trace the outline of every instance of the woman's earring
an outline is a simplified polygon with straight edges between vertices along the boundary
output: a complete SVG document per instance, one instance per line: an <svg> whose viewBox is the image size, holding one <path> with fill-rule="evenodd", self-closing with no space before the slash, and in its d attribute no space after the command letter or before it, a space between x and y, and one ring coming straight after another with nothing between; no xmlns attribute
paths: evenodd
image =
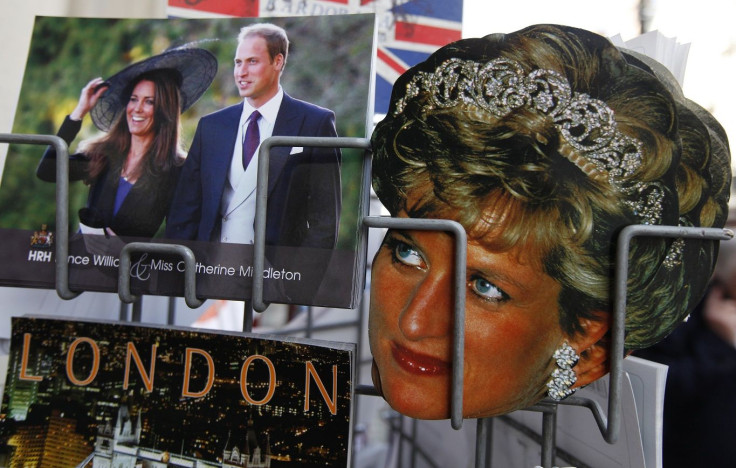
<svg viewBox="0 0 736 468"><path fill-rule="evenodd" d="M566 341L554 352L553 357L556 362L557 368L553 371L551 379L547 382L548 396L555 401L559 401L569 396L575 392L575 389L569 388L576 383L577 377L572 368L577 364L579 357L575 350Z"/></svg>

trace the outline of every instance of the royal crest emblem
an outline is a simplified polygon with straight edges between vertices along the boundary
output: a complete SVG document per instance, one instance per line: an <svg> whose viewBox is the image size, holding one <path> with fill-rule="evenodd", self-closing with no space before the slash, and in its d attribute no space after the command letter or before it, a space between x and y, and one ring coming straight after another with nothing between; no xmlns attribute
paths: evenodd
<svg viewBox="0 0 736 468"><path fill-rule="evenodd" d="M40 230L34 232L31 238L30 245L35 248L44 249L51 248L53 245L54 233L47 230L47 225L43 224Z"/></svg>

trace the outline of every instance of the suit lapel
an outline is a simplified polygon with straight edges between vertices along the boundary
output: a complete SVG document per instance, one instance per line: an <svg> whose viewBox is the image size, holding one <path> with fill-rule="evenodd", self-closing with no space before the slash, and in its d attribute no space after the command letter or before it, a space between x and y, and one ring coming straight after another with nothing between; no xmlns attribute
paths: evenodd
<svg viewBox="0 0 736 468"><path fill-rule="evenodd" d="M283 100L278 113L273 132L273 136L298 136L303 116L294 109L294 100L284 92ZM271 151L271 156L269 160L269 194L272 192L280 175L284 168L288 160L291 149L291 147L274 147Z"/></svg>
<svg viewBox="0 0 736 468"><path fill-rule="evenodd" d="M201 147L208 152L201 155L203 177L210 181L204 187L210 187L211 193L203 198L213 203L209 208L215 213L219 212L219 206L227 179L237 138L238 127L243 106L242 101L240 104L228 108L205 130L207 141Z"/></svg>

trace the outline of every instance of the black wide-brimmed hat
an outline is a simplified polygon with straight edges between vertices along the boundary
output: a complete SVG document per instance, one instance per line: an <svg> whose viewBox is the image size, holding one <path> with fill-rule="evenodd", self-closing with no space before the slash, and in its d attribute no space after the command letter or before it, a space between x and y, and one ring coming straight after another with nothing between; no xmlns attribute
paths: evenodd
<svg viewBox="0 0 736 468"><path fill-rule="evenodd" d="M214 79L217 72L217 61L214 55L206 50L189 45L185 45L167 50L160 54L130 65L106 80L109 87L99 99L90 114L95 126L102 131L108 131L119 114L124 111L127 104L126 90L137 77L144 73L159 70L172 70L180 80L179 85L181 100L181 113L191 107L206 91Z"/></svg>

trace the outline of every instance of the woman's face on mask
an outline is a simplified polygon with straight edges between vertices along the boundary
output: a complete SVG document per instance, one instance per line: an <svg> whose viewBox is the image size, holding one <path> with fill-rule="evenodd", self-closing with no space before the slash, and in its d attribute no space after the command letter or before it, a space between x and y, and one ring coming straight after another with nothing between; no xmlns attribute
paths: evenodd
<svg viewBox="0 0 736 468"><path fill-rule="evenodd" d="M558 300L560 284L545 273L537 254L518 246L503 250L493 250L493 232L482 239L469 239L467 261L463 417L482 417L505 413L528 406L542 398L554 366L552 355L565 339L559 324ZM453 291L454 267L452 235L444 232L391 230L387 235L373 262L369 330L371 350L376 365L374 379L389 404L400 413L420 419L449 418L453 335Z"/></svg>

